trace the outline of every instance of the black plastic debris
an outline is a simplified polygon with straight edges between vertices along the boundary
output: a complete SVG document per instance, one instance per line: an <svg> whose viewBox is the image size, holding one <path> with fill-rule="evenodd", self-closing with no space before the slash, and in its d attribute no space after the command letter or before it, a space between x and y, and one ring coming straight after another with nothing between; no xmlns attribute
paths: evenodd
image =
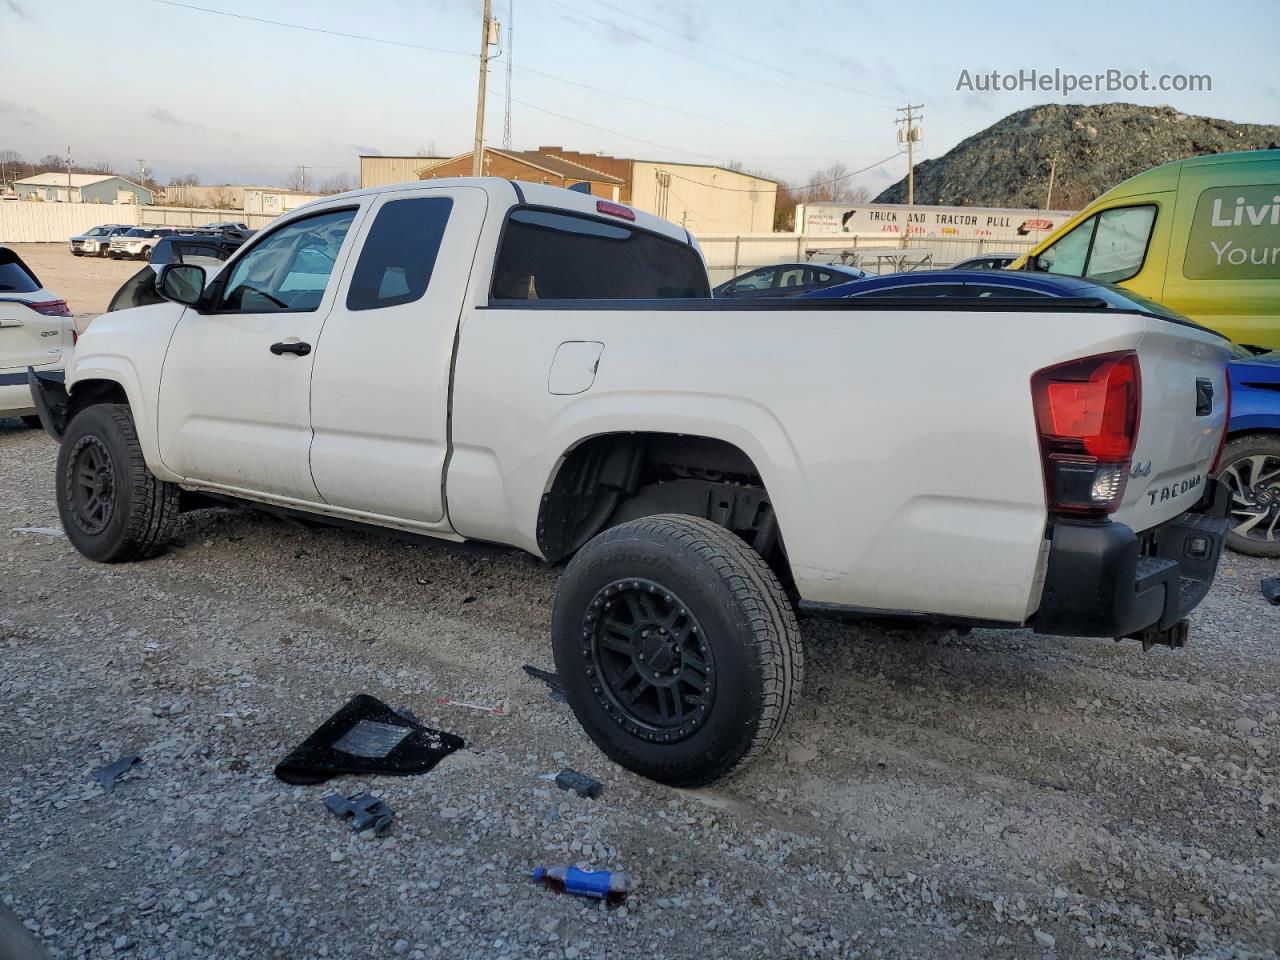
<svg viewBox="0 0 1280 960"><path fill-rule="evenodd" d="M1261 583L1261 591L1263 595L1268 601L1274 605L1280 605L1280 576L1264 579Z"/></svg>
<svg viewBox="0 0 1280 960"><path fill-rule="evenodd" d="M102 787L105 794L111 794L114 790L118 778L137 764L141 763L141 758L136 755L125 755L111 764L96 768L92 771L92 775Z"/></svg>
<svg viewBox="0 0 1280 960"><path fill-rule="evenodd" d="M562 685L556 673L542 670L526 663L522 668L526 673L535 679L540 680L548 686L551 698L559 702L567 703L567 699L564 693Z"/></svg>
<svg viewBox="0 0 1280 960"><path fill-rule="evenodd" d="M599 781L578 772L570 768L564 768L555 778L554 782L563 790L572 791L581 797L594 798L598 797L603 791L603 784Z"/></svg>
<svg viewBox="0 0 1280 960"><path fill-rule="evenodd" d="M354 697L276 766L274 775L288 783L306 785L318 784L340 774L368 775L373 774L408 775L427 772L446 756L466 744L459 736L426 727L371 696L361 694Z"/></svg>
<svg viewBox="0 0 1280 960"><path fill-rule="evenodd" d="M363 793L345 797L340 794L331 795L323 801L327 809L340 819L350 818L352 830L357 833L372 828L375 833L381 835L390 828L394 815L390 807L383 801L367 793Z"/></svg>

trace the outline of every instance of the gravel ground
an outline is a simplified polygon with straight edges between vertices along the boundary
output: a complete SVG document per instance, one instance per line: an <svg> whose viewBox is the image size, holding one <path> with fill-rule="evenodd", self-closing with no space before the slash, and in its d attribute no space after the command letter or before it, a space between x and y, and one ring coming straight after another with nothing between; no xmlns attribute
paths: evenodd
<svg viewBox="0 0 1280 960"><path fill-rule="evenodd" d="M1184 651L986 631L936 637L815 621L802 624L810 648L805 697L780 742L740 777L714 789L680 792L636 778L602 758L563 706L519 669L528 661L550 669L549 610L558 572L519 554L402 542L346 530L309 529L242 509L187 514L176 549L149 563L107 568L80 559L61 536L14 529L57 526L52 487L55 445L12 421L0 424L0 705L0 897L59 958L508 957L1276 957L1280 942L1280 609L1265 604L1257 585L1280 565L1229 554ZM468 745L426 775L293 788L272 778L273 765L354 692L368 692L465 738ZM624 907L609 909L533 886L531 867L560 861L629 870L640 886ZM321 807L327 793L375 791L397 814L388 837L357 837ZM568 765L604 781L603 797L580 800L539 777ZM106 795L89 771L128 752L144 759ZM439 702L439 697L502 707L501 717Z"/></svg>

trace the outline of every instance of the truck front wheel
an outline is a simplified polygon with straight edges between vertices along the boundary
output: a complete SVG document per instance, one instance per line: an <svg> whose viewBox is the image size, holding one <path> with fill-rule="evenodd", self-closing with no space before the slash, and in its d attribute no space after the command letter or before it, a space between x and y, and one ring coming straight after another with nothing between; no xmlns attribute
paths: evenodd
<svg viewBox="0 0 1280 960"><path fill-rule="evenodd" d="M169 540L179 511L179 487L156 478L146 466L129 407L122 404L97 404L82 410L71 422L61 443L57 463L57 502L62 524L73 547L94 561L110 563L145 559L162 552Z"/></svg>
<svg viewBox="0 0 1280 960"><path fill-rule="evenodd" d="M678 787L700 786L730 775L760 754L778 734L800 689L804 656L796 616L778 579L762 558L735 534L707 520L683 515L661 515L630 521L595 536L571 560L558 587L552 625L555 662L569 703L591 739L614 761L643 776Z"/></svg>

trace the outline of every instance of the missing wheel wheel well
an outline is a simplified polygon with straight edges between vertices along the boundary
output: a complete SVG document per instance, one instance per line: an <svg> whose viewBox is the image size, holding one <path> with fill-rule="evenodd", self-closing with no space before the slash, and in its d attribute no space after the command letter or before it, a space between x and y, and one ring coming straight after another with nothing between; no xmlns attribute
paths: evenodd
<svg viewBox="0 0 1280 960"><path fill-rule="evenodd" d="M787 568L777 519L759 470L745 452L728 442L708 437L654 433L630 433L599 436L586 440L566 454L542 500L538 523L538 542L543 554L552 561L569 557L598 532L630 520L663 513L677 513L703 517L737 533L780 571Z"/></svg>

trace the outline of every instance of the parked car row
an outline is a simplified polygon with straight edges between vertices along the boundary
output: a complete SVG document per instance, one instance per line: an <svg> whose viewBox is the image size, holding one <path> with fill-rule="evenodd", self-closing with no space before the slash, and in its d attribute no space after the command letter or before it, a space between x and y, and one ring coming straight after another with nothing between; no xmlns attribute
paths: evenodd
<svg viewBox="0 0 1280 960"><path fill-rule="evenodd" d="M182 236L212 236L236 238L241 242L253 233L246 223L235 221L221 221L197 227L135 226L111 224L97 226L69 240L70 252L76 256L88 255L118 259L150 260L158 241L167 237Z"/></svg>

